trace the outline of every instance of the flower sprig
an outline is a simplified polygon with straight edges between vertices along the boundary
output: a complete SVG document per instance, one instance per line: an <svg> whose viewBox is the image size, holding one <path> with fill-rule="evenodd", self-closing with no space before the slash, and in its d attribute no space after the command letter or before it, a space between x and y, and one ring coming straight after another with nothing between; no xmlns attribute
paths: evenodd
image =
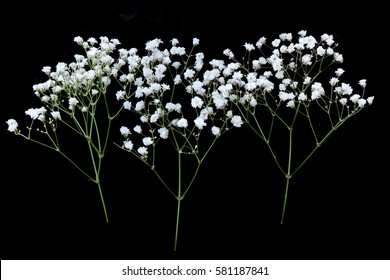
<svg viewBox="0 0 390 280"><path fill-rule="evenodd" d="M121 58L114 58L117 47L121 43L116 39L109 39L105 37L100 37L100 42L93 37L85 41L80 37L75 37L74 41L84 49L85 55L74 54L75 61L68 64L63 62L58 63L53 71L50 66L45 66L42 70L49 78L44 82L33 85L33 90L41 103L41 107L26 109L25 114L31 118L31 124L27 127L27 131L19 129L18 123L14 118L7 121L9 131L23 137L28 140L55 151L65 158L83 174L98 187L106 221L108 222L108 216L101 185L101 173L102 163L108 143L112 121L121 110L121 105L114 109L108 100L112 98L109 89L111 82L115 79L124 63ZM65 128L85 143L91 161L92 171L87 170L73 159L78 152L73 149L64 150L64 146L69 145L76 147L74 140L70 143L59 137L59 130ZM74 154L69 155L73 150Z"/></svg>
<svg viewBox="0 0 390 280"><path fill-rule="evenodd" d="M239 97L233 101L241 114L242 118L267 146L276 164L286 178L286 183L281 222L283 224L285 213L289 183L291 178L308 160L321 145L347 120L368 106L372 104L374 97L365 97L366 79L359 80L360 93L356 93L350 84L340 80L344 70L337 66L344 61L343 55L335 50L337 46L332 35L324 34L318 40L302 29L295 42L292 33L282 33L268 44L266 37L261 37L255 44L245 43L245 54L243 62L239 62L231 50L226 48L223 53L228 59L229 63L223 68L224 77L233 88L233 92ZM279 128L284 128L288 139L287 164L283 165L274 146L273 141L280 141L280 135L275 132ZM294 151L299 149L295 141L299 142L308 137L312 137L312 150L297 162L293 162ZM336 64L333 76L327 81L321 76ZM298 125L304 126L305 122L312 134L299 133Z"/></svg>
<svg viewBox="0 0 390 280"><path fill-rule="evenodd" d="M122 144L118 144L122 149L128 151L143 162L154 172L165 187L177 201L177 212L174 250L176 250L178 236L180 209L181 202L193 184L202 163L219 137L233 127L240 127L243 123L240 116L233 114L231 100L236 97L230 94L230 88L223 85L223 79L218 63L211 61L208 70L204 65L204 54L200 52L194 54L194 49L199 43L198 38L193 39L192 48L188 54L184 47L180 47L178 39L173 38L169 49L161 49L162 40L156 39L147 42L145 48L147 55L140 57L134 49L128 52L127 60L131 66L127 75L123 74L121 80L127 84L119 95L125 109L133 113L127 122L119 130L125 139ZM167 140L177 157L177 185L171 186L162 174L156 161L159 153L158 144ZM182 178L182 167L191 156L195 161L195 168L189 181ZM166 147L163 143L161 148Z"/></svg>

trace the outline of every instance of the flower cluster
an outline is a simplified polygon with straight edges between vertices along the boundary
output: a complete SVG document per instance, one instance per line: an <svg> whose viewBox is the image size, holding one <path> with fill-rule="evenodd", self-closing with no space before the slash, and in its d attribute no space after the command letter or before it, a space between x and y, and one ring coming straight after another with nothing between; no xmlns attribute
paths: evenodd
<svg viewBox="0 0 390 280"><path fill-rule="evenodd" d="M34 94L41 100L41 106L37 108L30 108L24 113L31 118L31 125L27 127L28 132L20 131L17 120L11 119L7 121L9 131L58 152L68 160L91 181L98 185L106 218L108 220L100 184L100 171L101 161L104 156L109 137L111 120L122 110L121 106L117 106L116 112L112 113L108 105L107 90L113 79L115 80L121 68L126 63L115 52L120 42L116 39L109 39L105 37L100 37L100 43L94 37L84 41L81 37L77 37L73 40L84 49L85 55L74 54L75 61L68 64L63 62L58 63L54 70L49 66L43 67L42 72L46 74L48 78L45 82L33 85ZM64 125L72 132L86 142L94 170L92 175L77 164L72 156L64 153L60 138L58 134L58 127L60 123ZM41 137L32 133L33 126L37 126L36 130L46 137ZM40 121L40 125L35 125L36 120ZM113 56L118 56L117 60Z"/></svg>
<svg viewBox="0 0 390 280"><path fill-rule="evenodd" d="M271 102L278 106L282 104L292 109L297 108L299 103L307 107L314 102L327 112L330 104L341 105L339 118L343 118L355 113L373 101L373 97L364 98L364 90L366 86L366 79L361 79L358 84L363 88L363 94L353 93L351 85L340 81L340 77L345 71L341 68L337 68L334 75L328 82L331 90L325 91L326 83L316 81L320 73L335 63L339 64L343 63L343 55L334 50L337 46L332 35L323 34L319 40L310 35L304 30L298 32L298 39L294 42L292 33L281 33L278 38L271 41L269 46L265 37L260 38L255 45L248 43L244 44L247 54L253 56L256 49L260 52L254 59L239 64L230 48L223 52L231 62L224 68L225 77L229 77L228 82L235 87L235 92L240 93L239 102L247 110L251 110L258 105L271 105Z"/></svg>
<svg viewBox="0 0 390 280"><path fill-rule="evenodd" d="M258 137L266 143L277 165L287 180L285 198L282 217L283 224L289 180L303 165L332 133L348 119L373 103L374 96L365 97L366 79L359 80L357 84L361 91L356 92L350 84L341 80L344 70L338 66L343 63L344 59L342 54L336 51L337 46L332 35L323 34L318 40L302 29L296 38L290 33L282 33L268 44L266 37L262 37L254 44L244 43L245 53L243 62L239 62L231 50L226 48L223 53L229 62L225 66L222 62L220 68L223 73L228 85L233 88L232 93L237 94L237 99L233 100L243 119L251 127ZM310 128L314 143L313 148L305 158L294 167L292 160L293 149L300 151L299 145L292 143L296 136L296 132L293 128L302 122ZM287 167L280 163L280 159L272 144L272 140L275 134L275 122L280 122L285 129L288 141ZM333 65L337 66L332 75L327 79L321 75L326 71L332 73L329 68ZM299 136L297 143L311 135L304 134Z"/></svg>
<svg viewBox="0 0 390 280"><path fill-rule="evenodd" d="M172 39L169 49L160 48L163 43L160 39L155 39L146 43L147 54L141 57L135 49L130 50L123 59L128 62L129 73L120 75L119 80L124 83L124 90L120 90L117 94L118 100L122 100L124 108L136 114L138 118L129 118L130 125L123 125L120 129L120 133L125 137L123 147L143 159L147 159L152 146L154 153L155 145L160 141L172 137L175 150L185 153L195 154L201 160L199 156L199 143L201 132L208 130L217 138L231 127L240 127L243 123L240 116L233 113L230 102L238 97L230 93L232 88L225 85L219 65L215 60L210 62L209 69L205 69L204 54L200 52L193 55L194 49L199 43L198 39L194 37L192 50L187 54L186 49L180 46L178 39ZM141 137L135 145L137 136Z"/></svg>

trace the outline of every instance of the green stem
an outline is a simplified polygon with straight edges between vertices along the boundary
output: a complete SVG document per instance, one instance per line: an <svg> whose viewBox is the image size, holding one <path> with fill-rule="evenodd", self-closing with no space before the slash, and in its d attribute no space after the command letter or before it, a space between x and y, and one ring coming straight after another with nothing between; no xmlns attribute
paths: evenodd
<svg viewBox="0 0 390 280"><path fill-rule="evenodd" d="M282 213L281 224L283 224L284 220L285 213L288 194L289 183L292 175L291 174L291 170L292 152L292 127L290 127L289 130L289 152L288 161L287 174L285 174L286 178L285 197L284 195L283 209Z"/></svg>
<svg viewBox="0 0 390 280"><path fill-rule="evenodd" d="M282 225L284 223L284 219L286 207L288 192L289 185L290 179L290 178L286 176L287 177L286 182L285 193L283 207L281 222Z"/></svg>
<svg viewBox="0 0 390 280"><path fill-rule="evenodd" d="M177 210L176 225L175 236L174 251L178 250L177 249L178 234L179 226L180 207L181 199L179 198L177 199L178 203L177 206Z"/></svg>
<svg viewBox="0 0 390 280"><path fill-rule="evenodd" d="M109 222L108 215L106 208L104 199L101 186L100 181L99 179L97 182L97 183L99 191L99 193L101 200L105 216L106 221L107 223Z"/></svg>
<svg viewBox="0 0 390 280"><path fill-rule="evenodd" d="M176 198L178 202L177 209L176 224L175 235L174 250L175 252L177 248L178 234L179 226L180 208L180 203L182 198L181 193L181 150L179 150L178 153L178 194Z"/></svg>

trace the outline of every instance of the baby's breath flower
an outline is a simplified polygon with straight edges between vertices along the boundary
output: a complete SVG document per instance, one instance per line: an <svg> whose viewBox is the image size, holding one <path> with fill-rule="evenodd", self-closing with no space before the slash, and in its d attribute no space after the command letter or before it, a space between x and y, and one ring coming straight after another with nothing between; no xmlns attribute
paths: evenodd
<svg viewBox="0 0 390 280"><path fill-rule="evenodd" d="M6 122L8 126L8 131L13 132L17 132L18 124L18 122L14 119L10 119L6 121Z"/></svg>
<svg viewBox="0 0 390 280"><path fill-rule="evenodd" d="M359 85L364 88L366 87L366 79L363 79L359 80Z"/></svg>
<svg viewBox="0 0 390 280"><path fill-rule="evenodd" d="M131 133L130 129L124 126L123 125L120 129L120 132L123 136L128 137Z"/></svg>
<svg viewBox="0 0 390 280"><path fill-rule="evenodd" d="M242 127L240 126L244 123L243 122L241 118L241 116L236 115L232 117L231 122L234 125L232 126L238 127Z"/></svg>

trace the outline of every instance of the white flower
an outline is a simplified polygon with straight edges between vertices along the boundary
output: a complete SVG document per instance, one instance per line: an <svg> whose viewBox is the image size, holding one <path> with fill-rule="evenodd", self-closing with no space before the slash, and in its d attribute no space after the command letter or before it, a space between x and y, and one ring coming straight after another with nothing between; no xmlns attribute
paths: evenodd
<svg viewBox="0 0 390 280"><path fill-rule="evenodd" d="M82 44L83 42L83 41L82 37L78 36L77 35L74 39L74 43L75 42L78 44Z"/></svg>
<svg viewBox="0 0 390 280"><path fill-rule="evenodd" d="M194 77L195 73L195 71L191 69L187 69L184 73L184 76L186 79L190 79Z"/></svg>
<svg viewBox="0 0 390 280"><path fill-rule="evenodd" d="M338 68L335 72L336 76L340 77L340 76L346 71L341 68Z"/></svg>
<svg viewBox="0 0 390 280"><path fill-rule="evenodd" d="M169 130L166 127L162 127L158 129L158 133L159 133L161 138L164 139L168 139L169 134Z"/></svg>
<svg viewBox="0 0 390 280"><path fill-rule="evenodd" d="M188 121L184 118L182 118L177 121L177 126L180 127L186 128L188 125Z"/></svg>
<svg viewBox="0 0 390 280"><path fill-rule="evenodd" d="M195 124L198 129L202 130L204 126L207 126L207 124L206 124L204 119L201 117L197 117L194 121Z"/></svg>
<svg viewBox="0 0 390 280"><path fill-rule="evenodd" d="M124 109L129 110L131 110L131 102L127 101L126 100L123 104Z"/></svg>
<svg viewBox="0 0 390 280"><path fill-rule="evenodd" d="M303 84L309 84L311 81L311 77L307 76L307 78L306 76L303 82Z"/></svg>
<svg viewBox="0 0 390 280"><path fill-rule="evenodd" d="M120 132L123 136L128 137L129 133L130 135L131 133L130 129L124 126L123 125L120 129Z"/></svg>
<svg viewBox="0 0 390 280"><path fill-rule="evenodd" d="M177 74L174 79L174 84L176 85L181 83L182 82L181 78L179 74Z"/></svg>
<svg viewBox="0 0 390 280"><path fill-rule="evenodd" d="M150 137L144 137L142 140L142 141L145 146L149 146L149 145L153 144L153 139Z"/></svg>
<svg viewBox="0 0 390 280"><path fill-rule="evenodd" d="M319 46L317 49L317 53L320 57L321 56L325 55L326 51L322 46Z"/></svg>
<svg viewBox="0 0 390 280"><path fill-rule="evenodd" d="M51 113L52 117L55 119L61 119L61 116L59 111L54 111L52 112Z"/></svg>
<svg viewBox="0 0 390 280"><path fill-rule="evenodd" d="M142 130L140 125L136 125L133 129L134 131L140 134L142 133Z"/></svg>
<svg viewBox="0 0 390 280"><path fill-rule="evenodd" d="M140 155L144 157L147 156L148 152L146 147L139 147L137 150L137 151Z"/></svg>
<svg viewBox="0 0 390 280"><path fill-rule="evenodd" d="M263 45L264 43L265 45L266 39L265 37L261 37L256 43L256 47L258 47L260 49Z"/></svg>
<svg viewBox="0 0 390 280"><path fill-rule="evenodd" d="M334 58L336 62L342 63L343 62L343 58L342 54L335 52L334 54Z"/></svg>
<svg viewBox="0 0 390 280"><path fill-rule="evenodd" d="M117 100L124 99L125 95L125 92L123 90L119 90L118 92L117 90L116 97Z"/></svg>
<svg viewBox="0 0 390 280"><path fill-rule="evenodd" d="M348 84L344 83L342 83L341 88L341 94L346 95L344 94L348 95L351 95L353 91L352 87Z"/></svg>
<svg viewBox="0 0 390 280"><path fill-rule="evenodd" d="M243 122L241 118L241 116L238 116L236 115L232 117L231 122L233 126L238 127L242 127L240 126L244 123Z"/></svg>
<svg viewBox="0 0 390 280"><path fill-rule="evenodd" d="M70 97L68 103L69 101L69 109L71 110L75 109L74 108L79 102L76 98L72 97Z"/></svg>
<svg viewBox="0 0 390 280"><path fill-rule="evenodd" d="M357 100L358 105L360 108L364 107L364 106L367 102L365 99L361 98Z"/></svg>
<svg viewBox="0 0 390 280"><path fill-rule="evenodd" d="M312 59L313 56L309 54L306 54L302 56L302 65L311 65L312 63L311 59Z"/></svg>
<svg viewBox="0 0 390 280"><path fill-rule="evenodd" d="M343 106L347 104L347 98L342 98L339 100L340 104L344 105Z"/></svg>
<svg viewBox="0 0 390 280"><path fill-rule="evenodd" d="M220 128L215 126L214 125L211 129L213 135L217 136L216 137L220 136Z"/></svg>
<svg viewBox="0 0 390 280"><path fill-rule="evenodd" d="M305 93L301 92L298 96L298 100L301 101L306 101L307 99L307 95Z"/></svg>
<svg viewBox="0 0 390 280"><path fill-rule="evenodd" d="M10 119L5 122L8 124L8 131L12 132L16 132L18 127L18 125L17 121L13 119Z"/></svg>
<svg viewBox="0 0 390 280"><path fill-rule="evenodd" d="M366 86L366 79L362 79L359 81L359 85L363 87L364 89Z"/></svg>
<svg viewBox="0 0 390 280"><path fill-rule="evenodd" d="M339 81L339 79L335 77L334 77L330 79L329 83L333 86L335 86Z"/></svg>
<svg viewBox="0 0 390 280"><path fill-rule="evenodd" d="M193 43L192 41L193 46L197 46L199 43L199 39L197 38L193 38Z"/></svg>
<svg viewBox="0 0 390 280"><path fill-rule="evenodd" d="M150 50L157 49L161 43L162 43L164 42L160 39L156 38L157 39L151 40L146 43L145 50Z"/></svg>
<svg viewBox="0 0 390 280"><path fill-rule="evenodd" d="M273 47L278 47L280 45L281 41L280 39L276 39L271 42L271 43Z"/></svg>
<svg viewBox="0 0 390 280"><path fill-rule="evenodd" d="M355 103L360 99L360 95L356 94L352 95L350 98L350 102L351 100L354 104Z"/></svg>
<svg viewBox="0 0 390 280"><path fill-rule="evenodd" d="M295 108L295 105L294 100L289 100L291 101L287 102L286 107Z"/></svg>
<svg viewBox="0 0 390 280"><path fill-rule="evenodd" d="M133 144L131 140L128 140L123 142L123 146L127 149L131 151L133 147Z"/></svg>
<svg viewBox="0 0 390 280"><path fill-rule="evenodd" d="M149 119L148 116L144 115L143 114L140 118L141 122L145 123L148 122Z"/></svg>
<svg viewBox="0 0 390 280"><path fill-rule="evenodd" d="M176 69L178 69L181 65L181 63L177 61L176 61L172 63L171 66Z"/></svg>
<svg viewBox="0 0 390 280"><path fill-rule="evenodd" d="M234 57L234 56L233 52L229 49L225 49L223 52L224 55L229 57L229 59L235 58Z"/></svg>
<svg viewBox="0 0 390 280"><path fill-rule="evenodd" d="M375 96L371 96L367 98L367 101L369 105L371 105L373 101L374 97Z"/></svg>
<svg viewBox="0 0 390 280"><path fill-rule="evenodd" d="M258 104L256 99L252 96L250 99L250 100L249 104L253 107L254 107Z"/></svg>
<svg viewBox="0 0 390 280"><path fill-rule="evenodd" d="M137 112L140 111L145 108L145 103L142 99L140 102L139 100L136 104L135 109Z"/></svg>
<svg viewBox="0 0 390 280"><path fill-rule="evenodd" d="M194 108L201 108L203 104L203 100L197 96L195 96L195 97L191 99L191 106Z"/></svg>
<svg viewBox="0 0 390 280"><path fill-rule="evenodd" d="M245 43L244 45L245 49L249 52L253 50L255 50L255 49L254 45L249 43Z"/></svg>
<svg viewBox="0 0 390 280"><path fill-rule="evenodd" d="M25 114L29 116L33 119L38 119L43 120L44 118L44 114L46 113L46 109L43 107L39 108L37 108L35 109L31 108L26 111L25 110Z"/></svg>
<svg viewBox="0 0 390 280"><path fill-rule="evenodd" d="M324 88L323 88L321 83L317 82L313 83L315 84L312 84L311 88L312 92L311 99L313 100L317 99L322 95L326 92L325 91Z"/></svg>

